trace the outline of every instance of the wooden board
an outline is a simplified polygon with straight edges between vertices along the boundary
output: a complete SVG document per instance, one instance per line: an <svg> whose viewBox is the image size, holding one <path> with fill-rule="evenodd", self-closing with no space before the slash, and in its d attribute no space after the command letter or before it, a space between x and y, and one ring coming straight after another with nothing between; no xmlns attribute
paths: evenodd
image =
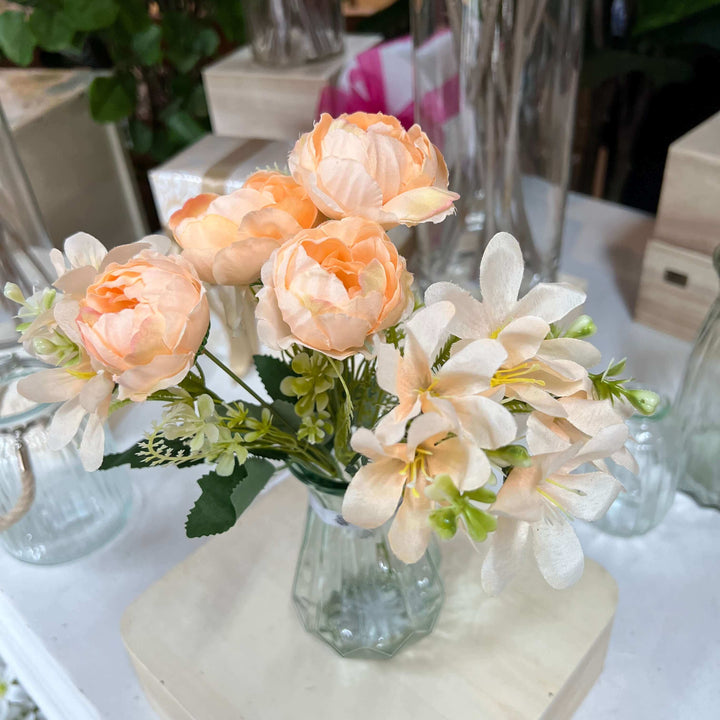
<svg viewBox="0 0 720 720"><path fill-rule="evenodd" d="M203 70L203 78L213 130L216 135L284 140L295 141L300 134L311 129L322 91L356 55L376 45L381 39L379 35L347 34L345 38L345 49L343 53L325 60L287 68L271 68L254 63L250 46L243 47Z"/></svg>
<svg viewBox="0 0 720 720"><path fill-rule="evenodd" d="M258 499L233 530L212 540L154 585L128 608L122 622L122 636L148 698L164 720L308 720L317 718L419 720L541 720L569 719L602 670L617 600L617 584L602 567L588 560L583 580L567 592L552 591L535 572L526 575L497 599L484 596L478 585L479 557L464 538L443 547L442 567L448 597L435 632L386 661L342 660L329 647L304 631L290 602L291 584L305 513L306 489L295 481L286 481Z"/></svg>
<svg viewBox="0 0 720 720"><path fill-rule="evenodd" d="M678 247L660 240L652 239L648 243L645 253L635 311L635 316L638 321L657 329L687 340L694 339L710 306L718 294L718 277L713 265L711 256Z"/></svg>

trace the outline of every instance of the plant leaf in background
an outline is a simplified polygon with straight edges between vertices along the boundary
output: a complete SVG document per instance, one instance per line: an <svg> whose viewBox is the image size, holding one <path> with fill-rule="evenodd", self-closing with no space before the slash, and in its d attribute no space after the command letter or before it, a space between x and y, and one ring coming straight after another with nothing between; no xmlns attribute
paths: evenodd
<svg viewBox="0 0 720 720"><path fill-rule="evenodd" d="M157 65L161 61L162 55L161 46L162 32L161 28L156 24L152 24L142 30L134 33L131 42L132 48L136 56L142 65L147 66Z"/></svg>
<svg viewBox="0 0 720 720"><path fill-rule="evenodd" d="M5 55L13 62L18 65L25 66L29 65L33 58L36 41L23 12L5 10L0 15L0 47Z"/></svg>
<svg viewBox="0 0 720 720"><path fill-rule="evenodd" d="M680 2L676 0L639 0L637 10L637 17L633 33L638 34L664 27L674 24L700 12L720 5L719 0L684 0Z"/></svg>
<svg viewBox="0 0 720 720"><path fill-rule="evenodd" d="M136 100L135 91L135 82L131 75L123 76L117 74L107 77L99 77L94 79L89 88L88 92L91 112L94 119L100 122L116 122L128 116L134 109Z"/></svg>
<svg viewBox="0 0 720 720"><path fill-rule="evenodd" d="M76 28L62 11L37 7L28 18L29 27L36 39L39 46L48 51L61 51L70 46L76 31Z"/></svg>
<svg viewBox="0 0 720 720"><path fill-rule="evenodd" d="M114 0L64 0L64 8L69 22L79 30L86 31L94 31L108 27L114 22L121 6Z"/></svg>

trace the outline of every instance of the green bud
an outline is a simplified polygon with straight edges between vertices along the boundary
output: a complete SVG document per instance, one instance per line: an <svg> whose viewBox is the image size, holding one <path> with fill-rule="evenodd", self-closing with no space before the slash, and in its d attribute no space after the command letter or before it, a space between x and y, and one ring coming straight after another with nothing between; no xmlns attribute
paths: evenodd
<svg viewBox="0 0 720 720"><path fill-rule="evenodd" d="M43 294L41 302L41 305L44 310L47 310L51 308L55 299L57 292L54 288L48 288Z"/></svg>
<svg viewBox="0 0 720 720"><path fill-rule="evenodd" d="M505 467L510 465L520 467L530 467L531 461L527 449L520 445L508 445L495 450L485 451L488 459L501 467Z"/></svg>
<svg viewBox="0 0 720 720"><path fill-rule="evenodd" d="M446 507L432 511L429 515L429 522L436 534L443 540L451 539L457 533L457 511L452 507Z"/></svg>
<svg viewBox="0 0 720 720"><path fill-rule="evenodd" d="M51 355L57 350L57 346L46 338L38 337L33 340L33 347L35 352L40 355Z"/></svg>
<svg viewBox="0 0 720 720"><path fill-rule="evenodd" d="M472 505L467 503L462 512L469 536L477 542L483 542L487 537L488 533L496 529L497 523L495 517Z"/></svg>
<svg viewBox="0 0 720 720"><path fill-rule="evenodd" d="M587 315L582 315L575 319L565 334L566 337L579 339L582 338L590 337L597 332L597 328L591 317Z"/></svg>
<svg viewBox="0 0 720 720"><path fill-rule="evenodd" d="M6 282L4 289L4 293L5 297L18 304L22 305L26 302L22 292L17 284L10 282Z"/></svg>
<svg viewBox="0 0 720 720"><path fill-rule="evenodd" d="M626 390L625 396L635 409L644 415L648 416L654 413L660 401L660 398L657 393L647 390L637 389L635 390Z"/></svg>

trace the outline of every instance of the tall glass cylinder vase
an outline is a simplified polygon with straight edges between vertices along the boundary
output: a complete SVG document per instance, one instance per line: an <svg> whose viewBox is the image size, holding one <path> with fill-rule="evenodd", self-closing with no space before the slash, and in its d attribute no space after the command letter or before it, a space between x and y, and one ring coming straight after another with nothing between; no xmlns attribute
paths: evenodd
<svg viewBox="0 0 720 720"><path fill-rule="evenodd" d="M450 187L462 195L455 220L438 226L418 227L421 255L421 283L445 278L475 289L480 258L489 239L498 231L509 231L520 241L526 265L525 286L556 279L570 167L570 156L581 55L584 8L583 0L420 0L412 3L416 119L445 154L450 169Z"/></svg>
<svg viewBox="0 0 720 720"><path fill-rule="evenodd" d="M432 632L444 601L444 588L438 572L439 553L434 543L417 563L408 565L397 559L390 549L388 535L390 522L374 530L366 530L350 525L342 518L341 509L345 485L341 483L324 483L322 487L315 484L319 479L298 467L291 469L295 475L309 486L309 501L304 535L298 559L293 590L293 601L305 628L328 644L342 656L360 658L389 658L409 643Z"/></svg>
<svg viewBox="0 0 720 720"><path fill-rule="evenodd" d="M258 63L277 67L290 66L323 59L339 53L343 50L343 20L339 0L249 0L246 9L254 58Z"/></svg>
<svg viewBox="0 0 720 720"><path fill-rule="evenodd" d="M685 469L680 478L680 488L694 497L700 504L720 508L720 466L718 462L720 455L720 296L718 296L707 315L687 364L684 379L676 403L676 412L683 435L683 445L687 461ZM715 251L713 258L716 271L720 278L720 245Z"/></svg>

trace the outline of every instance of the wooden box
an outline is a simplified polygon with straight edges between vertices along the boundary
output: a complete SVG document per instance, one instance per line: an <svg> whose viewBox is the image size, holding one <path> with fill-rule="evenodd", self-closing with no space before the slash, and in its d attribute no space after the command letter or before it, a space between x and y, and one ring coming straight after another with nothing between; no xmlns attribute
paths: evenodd
<svg viewBox="0 0 720 720"><path fill-rule="evenodd" d="M646 248L635 310L636 319L649 326L687 340L694 339L710 306L718 294L718 278L710 255L682 248L658 239L651 239Z"/></svg>
<svg viewBox="0 0 720 720"><path fill-rule="evenodd" d="M147 222L140 204L134 176L116 126L111 124L96 124L90 116L86 91L94 75L89 71L41 70L4 70L0 72L0 99L12 131L18 151L35 194L48 231L54 244L60 247L67 236L82 230L94 235L107 246L133 242L148 233Z"/></svg>
<svg viewBox="0 0 720 720"><path fill-rule="evenodd" d="M250 46L243 47L204 69L203 77L213 130L218 136L251 137L294 141L302 133L311 129L322 91L356 55L374 46L381 38L376 35L351 35L346 35L344 53L326 60L287 68L271 68L254 63Z"/></svg>
<svg viewBox="0 0 720 720"><path fill-rule="evenodd" d="M484 596L479 586L479 557L464 539L443 546L442 571L447 593L446 603L434 632L387 661L344 659L303 629L291 603L291 586L304 520L307 490L295 480L284 482L260 497L230 532L213 539L155 584L128 608L122 620L122 636L144 690L162 720L316 720L320 719L467 720L569 720L603 668L617 601L617 585L605 570L588 559L583 579L569 591L552 591L536 571L524 574L497 599Z"/></svg>
<svg viewBox="0 0 720 720"><path fill-rule="evenodd" d="M666 163L655 231L656 238L709 256L720 243L720 113L718 113L670 145Z"/></svg>
<svg viewBox="0 0 720 720"><path fill-rule="evenodd" d="M150 171L149 178L158 215L162 225L166 226L170 216L190 198L202 193L226 194L241 187L244 181L257 169L278 166L281 170L286 168L288 152L293 148L291 142L223 137L207 135L163 164Z"/></svg>

